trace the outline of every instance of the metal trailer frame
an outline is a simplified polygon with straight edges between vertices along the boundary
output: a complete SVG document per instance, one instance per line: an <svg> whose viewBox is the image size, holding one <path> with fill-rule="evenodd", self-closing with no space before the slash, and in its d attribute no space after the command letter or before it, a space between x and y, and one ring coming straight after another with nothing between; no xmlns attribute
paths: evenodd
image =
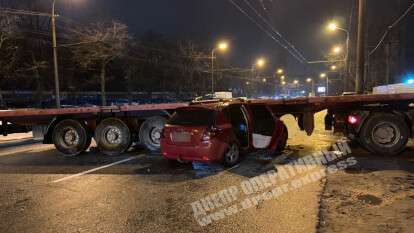
<svg viewBox="0 0 414 233"><path fill-rule="evenodd" d="M188 103L133 105L102 107L90 107L55 109L21 109L0 111L0 120L2 124L0 128L0 133L4 135L11 133L28 131L34 126L43 126L44 143L48 144L53 143L61 153L63 149L56 145L56 140L53 133L57 131L56 127L63 127L60 123L65 120L68 128L80 128L77 132L68 131L67 137L75 140L80 135L86 135L85 148L93 136L98 143L98 147L106 147L108 143L102 143L97 133L104 133L115 142L120 140L121 131L126 135L129 141L120 149L112 151L108 149L106 154L118 154L124 152L126 147L130 146L131 140L150 143L149 136L153 133L159 138L163 125L175 109L188 106L190 104L208 104L220 102L225 103L231 101L249 102L249 104L266 105L278 117L289 114L293 115L297 118L300 129L306 131L307 135L312 135L314 128L314 114L323 110L329 111L324 121L327 130L334 129L335 132L340 132L352 139L358 139L368 150L379 152L371 147L372 141L366 140L361 140L361 134L366 132L373 118L379 118L379 123L394 121L399 126L409 128L409 137L413 137L414 127L414 94L384 94L380 95L365 95L322 97L305 97L292 99L272 100L249 100L237 99L204 101ZM350 125L346 118L352 114L359 117L358 125ZM405 138L397 150L389 150L384 154L395 154L401 152L401 148L406 146ZM74 152L70 151L69 155L77 155L84 151L83 147ZM154 152L160 148L155 145L146 147ZM400 132L404 138L408 132L404 130ZM157 132L150 132L152 127L157 128ZM74 125L77 121L79 124Z"/></svg>

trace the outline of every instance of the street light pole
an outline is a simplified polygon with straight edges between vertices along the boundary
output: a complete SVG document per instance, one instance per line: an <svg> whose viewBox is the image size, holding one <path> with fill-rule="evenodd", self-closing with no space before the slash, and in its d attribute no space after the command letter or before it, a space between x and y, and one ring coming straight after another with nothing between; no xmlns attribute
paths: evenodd
<svg viewBox="0 0 414 233"><path fill-rule="evenodd" d="M326 76L326 96L329 96L329 76Z"/></svg>
<svg viewBox="0 0 414 233"><path fill-rule="evenodd" d="M59 79L58 60L57 45L56 26L56 17L55 10L56 0L52 0L52 8L51 21L52 33L53 53L54 71L54 75L56 102L56 106L57 108L61 108L60 99L60 90Z"/></svg>
<svg viewBox="0 0 414 233"><path fill-rule="evenodd" d="M365 64L365 20L366 14L365 16L366 6L366 0L359 0L359 9L358 30L357 51L357 64L356 81L355 90L358 94L362 94L364 90L364 82L365 76L364 78Z"/></svg>
<svg viewBox="0 0 414 233"><path fill-rule="evenodd" d="M211 94L214 94L214 65L215 53L216 49L213 49L211 55Z"/></svg>

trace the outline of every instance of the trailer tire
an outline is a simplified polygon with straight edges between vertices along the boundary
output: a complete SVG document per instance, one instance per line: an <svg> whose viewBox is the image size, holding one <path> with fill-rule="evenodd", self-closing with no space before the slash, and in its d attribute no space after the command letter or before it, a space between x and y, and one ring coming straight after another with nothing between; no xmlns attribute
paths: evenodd
<svg viewBox="0 0 414 233"><path fill-rule="evenodd" d="M360 144L372 153L387 156L392 156L397 155L404 151L408 142L409 137L410 133L409 128L406 123L401 117L391 114L376 114L369 118L363 126L360 132L359 139Z"/></svg>
<svg viewBox="0 0 414 233"><path fill-rule="evenodd" d="M122 120L115 118L108 118L99 123L95 131L95 139L99 149L100 149L103 154L111 156L116 156L121 154L127 151L131 145L131 139L132 141L130 130L127 124L125 124Z"/></svg>
<svg viewBox="0 0 414 233"><path fill-rule="evenodd" d="M72 157L77 156L84 152L90 146L91 142L91 136L88 132L85 125L78 121L74 120L62 120L54 127L52 135L52 140L54 144L56 149L62 154L67 157Z"/></svg>
<svg viewBox="0 0 414 233"><path fill-rule="evenodd" d="M160 139L161 141L162 132L167 121L164 117L157 116L155 117L149 118L144 121L141 126L139 132L140 143L146 147L149 151L155 152L159 152L161 148Z"/></svg>

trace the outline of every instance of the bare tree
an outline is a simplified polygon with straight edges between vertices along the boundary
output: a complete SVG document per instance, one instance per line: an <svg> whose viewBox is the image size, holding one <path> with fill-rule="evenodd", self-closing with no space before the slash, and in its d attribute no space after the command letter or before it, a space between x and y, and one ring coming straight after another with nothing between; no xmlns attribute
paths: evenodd
<svg viewBox="0 0 414 233"><path fill-rule="evenodd" d="M196 74L200 75L200 72L204 69L206 69L206 62L209 61L205 59L206 55L201 52L193 42L189 41L187 42L179 42L178 46L180 58L180 69L182 72L184 80L180 80L187 88L187 90L196 91L194 84ZM199 84L202 82L196 82ZM201 86L197 86L198 88Z"/></svg>
<svg viewBox="0 0 414 233"><path fill-rule="evenodd" d="M106 96L106 73L108 64L115 59L120 57L126 53L127 44L129 39L128 28L125 24L114 21L110 23L99 23L91 25L78 32L78 38L81 42L73 48L74 60L84 68L93 67L97 67L100 71L101 92L102 98L102 104L103 106L107 105Z"/></svg>
<svg viewBox="0 0 414 233"><path fill-rule="evenodd" d="M16 64L17 56L17 47L18 25L18 21L17 17L10 15L0 14L0 78L4 78L9 76L13 71ZM5 106L4 99L3 101L3 96L0 91L0 104L2 107Z"/></svg>

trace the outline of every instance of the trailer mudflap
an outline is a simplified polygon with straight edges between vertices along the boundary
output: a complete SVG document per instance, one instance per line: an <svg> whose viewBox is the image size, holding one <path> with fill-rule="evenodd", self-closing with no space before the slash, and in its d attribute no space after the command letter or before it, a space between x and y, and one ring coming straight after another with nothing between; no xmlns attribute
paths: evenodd
<svg viewBox="0 0 414 233"><path fill-rule="evenodd" d="M315 112L304 112L304 113L299 115L298 118L298 124L301 130L306 132L308 136L311 136L313 133L315 128L314 117Z"/></svg>

